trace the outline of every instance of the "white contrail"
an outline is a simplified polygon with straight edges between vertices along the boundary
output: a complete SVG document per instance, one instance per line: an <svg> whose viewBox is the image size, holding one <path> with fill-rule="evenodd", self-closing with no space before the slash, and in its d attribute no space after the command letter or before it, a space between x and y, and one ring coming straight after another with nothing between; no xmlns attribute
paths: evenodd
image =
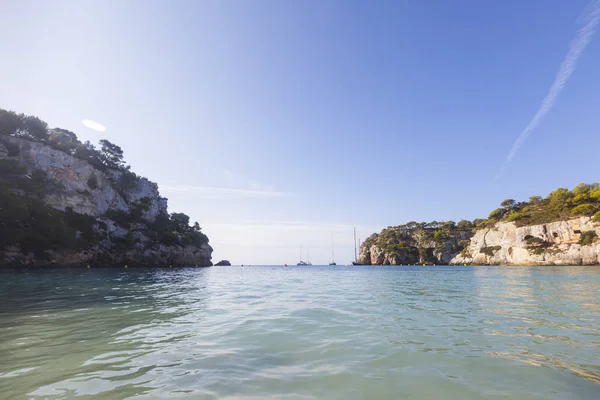
<svg viewBox="0 0 600 400"><path fill-rule="evenodd" d="M539 125L554 105L557 99L576 67L577 62L592 39L597 27L600 22L600 0L595 0L586 7L586 12L583 19L584 25L578 32L576 38L570 43L569 50L566 57L562 63L554 81L547 95L544 99L540 107L528 125L519 136L513 145L502 167L496 176L495 180L499 179L520 148L523 143L528 137Z"/></svg>

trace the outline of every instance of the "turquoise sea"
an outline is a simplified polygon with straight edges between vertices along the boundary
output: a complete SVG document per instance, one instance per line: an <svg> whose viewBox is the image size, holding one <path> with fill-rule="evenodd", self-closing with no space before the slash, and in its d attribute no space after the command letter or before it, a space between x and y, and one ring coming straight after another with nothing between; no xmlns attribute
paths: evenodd
<svg viewBox="0 0 600 400"><path fill-rule="evenodd" d="M178 399L521 399L600 399L600 267L237 267L197 269L63 269L34 271L0 271L0 399Z"/></svg>

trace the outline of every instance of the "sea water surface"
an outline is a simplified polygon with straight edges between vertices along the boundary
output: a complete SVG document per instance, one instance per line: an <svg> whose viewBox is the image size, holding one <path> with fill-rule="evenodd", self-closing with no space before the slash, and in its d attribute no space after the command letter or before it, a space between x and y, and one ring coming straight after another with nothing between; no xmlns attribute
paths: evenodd
<svg viewBox="0 0 600 400"><path fill-rule="evenodd" d="M100 399L347 399L600 399L600 267L346 267L216 267L205 269L69 269L0 272L0 399L58 399L71 398Z"/></svg>

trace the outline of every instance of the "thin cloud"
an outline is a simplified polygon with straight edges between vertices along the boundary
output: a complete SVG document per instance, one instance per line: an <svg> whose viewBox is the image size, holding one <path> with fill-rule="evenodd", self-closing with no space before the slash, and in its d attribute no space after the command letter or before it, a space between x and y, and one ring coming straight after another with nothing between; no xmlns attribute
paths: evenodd
<svg viewBox="0 0 600 400"><path fill-rule="evenodd" d="M84 126L88 128L101 133L106 131L106 127L102 124L92 120L85 119L80 122L84 125Z"/></svg>
<svg viewBox="0 0 600 400"><path fill-rule="evenodd" d="M236 198L259 197L285 197L294 196L295 194L291 193L266 190L254 190L230 188L195 186L164 186L160 189L165 192L169 192L173 193L177 192L182 193L189 193L208 198Z"/></svg>
<svg viewBox="0 0 600 400"><path fill-rule="evenodd" d="M587 6L582 19L578 20L584 24L577 34L574 40L570 43L569 50L566 57L562 63L554 81L540 107L528 125L519 136L513 145L503 165L494 180L499 179L524 142L540 124L554 105L558 97L562 91L571 75L575 71L578 61L591 41L593 36L600 21L600 0L595 0Z"/></svg>

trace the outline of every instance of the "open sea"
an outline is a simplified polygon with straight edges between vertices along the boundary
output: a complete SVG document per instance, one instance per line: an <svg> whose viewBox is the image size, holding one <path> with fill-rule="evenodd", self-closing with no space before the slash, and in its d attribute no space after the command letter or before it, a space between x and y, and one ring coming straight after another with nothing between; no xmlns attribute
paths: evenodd
<svg viewBox="0 0 600 400"><path fill-rule="evenodd" d="M0 399L412 399L540 399L600 399L600 267L249 267L234 266L199 269L72 269L0 271Z"/></svg>

